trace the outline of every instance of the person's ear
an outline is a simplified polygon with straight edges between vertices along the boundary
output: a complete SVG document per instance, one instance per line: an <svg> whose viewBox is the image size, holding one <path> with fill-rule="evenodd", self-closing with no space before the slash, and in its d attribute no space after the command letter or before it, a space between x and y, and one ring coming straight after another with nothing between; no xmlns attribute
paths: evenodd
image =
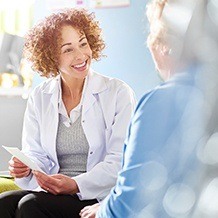
<svg viewBox="0 0 218 218"><path fill-rule="evenodd" d="M172 53L172 49L171 49L167 46L162 46L162 47L160 51L161 55L166 56L167 55L171 55Z"/></svg>

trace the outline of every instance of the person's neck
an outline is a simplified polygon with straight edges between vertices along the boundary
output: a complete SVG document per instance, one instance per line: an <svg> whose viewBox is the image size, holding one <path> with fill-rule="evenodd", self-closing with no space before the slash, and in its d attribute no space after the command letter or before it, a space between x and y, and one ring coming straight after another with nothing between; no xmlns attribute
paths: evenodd
<svg viewBox="0 0 218 218"><path fill-rule="evenodd" d="M62 95L62 96L69 97L70 97L74 99L80 97L81 97L83 89L85 79L75 79L77 78L73 79L67 80L63 78L61 78Z"/></svg>

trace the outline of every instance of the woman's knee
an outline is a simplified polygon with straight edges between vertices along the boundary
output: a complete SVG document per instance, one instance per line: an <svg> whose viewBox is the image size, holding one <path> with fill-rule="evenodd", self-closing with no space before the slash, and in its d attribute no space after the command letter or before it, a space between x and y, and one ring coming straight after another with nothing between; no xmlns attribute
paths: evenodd
<svg viewBox="0 0 218 218"><path fill-rule="evenodd" d="M30 211L33 206L34 208L36 203L34 194L30 193L31 194L28 194L21 198L18 204L17 209L21 211L28 211L30 208Z"/></svg>
<svg viewBox="0 0 218 218"><path fill-rule="evenodd" d="M17 192L20 192L18 191L7 191L0 194L0 206L3 207L6 205L11 205L9 204L17 203L19 201L20 197L18 197Z"/></svg>
<svg viewBox="0 0 218 218"><path fill-rule="evenodd" d="M20 191L8 191L0 194L0 211L1 217L7 218L8 217L14 217L14 211L16 210L17 204L19 201L21 197L22 199L23 193L22 195Z"/></svg>
<svg viewBox="0 0 218 218"><path fill-rule="evenodd" d="M10 204L11 200L9 199L11 199L11 195L9 194L7 193L9 192L4 192L0 194L0 211L2 211L2 210L7 208Z"/></svg>
<svg viewBox="0 0 218 218"><path fill-rule="evenodd" d="M21 218L19 217L26 218L31 218L29 217L36 218L36 217L39 218L39 217L42 218L47 217L46 212L43 206L44 206L40 200L41 198L37 195L39 194L34 193L30 193L26 195L19 201L16 211L16 217Z"/></svg>

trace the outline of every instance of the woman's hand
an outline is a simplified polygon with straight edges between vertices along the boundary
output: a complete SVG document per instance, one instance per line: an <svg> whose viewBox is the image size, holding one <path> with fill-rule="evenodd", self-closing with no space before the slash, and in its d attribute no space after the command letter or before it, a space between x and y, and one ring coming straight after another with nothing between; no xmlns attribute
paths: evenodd
<svg viewBox="0 0 218 218"><path fill-rule="evenodd" d="M71 178L62 174L48 175L45 174L38 171L33 171L33 172L40 187L48 192L49 192L55 195L62 194L73 194L79 192L79 191L76 181Z"/></svg>
<svg viewBox="0 0 218 218"><path fill-rule="evenodd" d="M16 178L21 178L26 177L30 174L31 170L29 167L24 164L18 159L16 157L12 157L10 161L9 162L9 169L10 175Z"/></svg>
<svg viewBox="0 0 218 218"><path fill-rule="evenodd" d="M84 207L80 212L80 214L78 214L82 217L80 218L95 218L95 217L100 206L99 202L98 204L97 202L96 204L89 206Z"/></svg>

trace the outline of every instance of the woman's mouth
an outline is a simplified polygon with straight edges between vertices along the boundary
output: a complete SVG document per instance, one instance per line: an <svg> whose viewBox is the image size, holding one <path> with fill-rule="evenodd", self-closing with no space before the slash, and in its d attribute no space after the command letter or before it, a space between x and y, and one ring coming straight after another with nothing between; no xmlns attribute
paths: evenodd
<svg viewBox="0 0 218 218"><path fill-rule="evenodd" d="M73 65L72 67L78 71L84 71L86 68L87 64L87 60L79 64Z"/></svg>

